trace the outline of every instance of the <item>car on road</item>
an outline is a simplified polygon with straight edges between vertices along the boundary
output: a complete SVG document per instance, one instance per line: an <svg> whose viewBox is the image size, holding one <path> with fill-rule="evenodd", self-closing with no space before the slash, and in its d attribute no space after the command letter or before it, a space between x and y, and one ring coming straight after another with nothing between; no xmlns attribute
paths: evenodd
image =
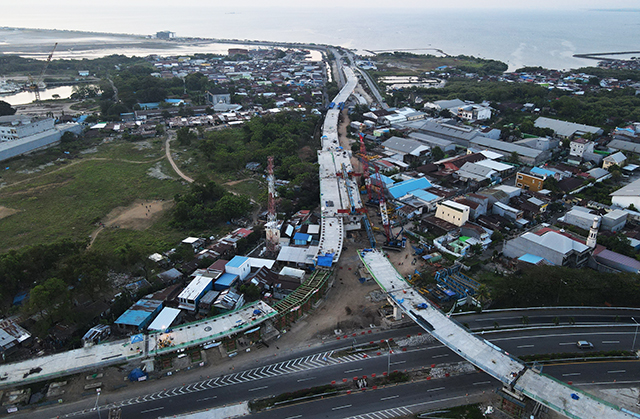
<svg viewBox="0 0 640 419"><path fill-rule="evenodd" d="M593 344L590 342L581 340L577 342L577 347L581 349L591 349L593 348Z"/></svg>

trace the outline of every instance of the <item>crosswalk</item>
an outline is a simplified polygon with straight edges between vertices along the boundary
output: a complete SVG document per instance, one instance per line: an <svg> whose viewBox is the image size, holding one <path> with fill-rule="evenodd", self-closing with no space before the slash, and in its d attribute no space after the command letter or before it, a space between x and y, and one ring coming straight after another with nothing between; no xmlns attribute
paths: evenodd
<svg viewBox="0 0 640 419"><path fill-rule="evenodd" d="M399 408L385 409L387 410L378 411L360 415L350 417L345 419L389 419L403 416L412 415L413 413L411 410L405 407L397 407Z"/></svg>
<svg viewBox="0 0 640 419"><path fill-rule="evenodd" d="M293 373L325 367L338 364L360 361L370 356L351 354L334 357L334 350L325 352L253 369L209 379L199 382L121 401L100 407L100 410L118 408L182 395L232 385ZM85 414L96 410L94 409L84 409L86 410L70 413L63 417L70 417Z"/></svg>

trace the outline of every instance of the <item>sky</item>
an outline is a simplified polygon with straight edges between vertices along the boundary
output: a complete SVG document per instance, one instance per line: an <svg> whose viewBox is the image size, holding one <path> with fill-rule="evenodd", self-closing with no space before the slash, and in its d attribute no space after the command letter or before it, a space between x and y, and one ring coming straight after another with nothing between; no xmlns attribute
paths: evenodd
<svg viewBox="0 0 640 419"><path fill-rule="evenodd" d="M538 0L534 1L514 0L457 0L453 2L449 2L442 0L407 0L397 3L386 0L326 0L318 1L282 0L236 0L232 2L217 0L190 0L179 2L172 0L133 0L111 0L107 3L76 0L58 0L54 2L47 0L22 0L3 5L4 12L14 13L53 7L58 10L76 10L79 14L83 11L98 11L103 7L123 6L123 13L126 13L127 6L135 5L136 8L147 6L156 8L161 7L196 7L200 5L209 7L218 5L222 9L227 10L235 8L254 7L258 8L275 7L311 8L326 7L336 8L336 12L345 7L356 8L356 7L385 9L394 8L418 8L422 9L433 8L445 8L454 9L469 8L492 9L532 9L536 10L553 9L633 9L640 12L638 0Z"/></svg>

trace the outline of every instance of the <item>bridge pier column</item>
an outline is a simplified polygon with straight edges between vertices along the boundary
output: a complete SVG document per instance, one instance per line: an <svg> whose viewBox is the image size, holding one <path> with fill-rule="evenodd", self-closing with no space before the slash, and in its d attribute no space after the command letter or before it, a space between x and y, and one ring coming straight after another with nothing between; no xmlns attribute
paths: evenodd
<svg viewBox="0 0 640 419"><path fill-rule="evenodd" d="M394 307L393 310L394 320L398 321L402 319L402 310L396 305L392 306Z"/></svg>

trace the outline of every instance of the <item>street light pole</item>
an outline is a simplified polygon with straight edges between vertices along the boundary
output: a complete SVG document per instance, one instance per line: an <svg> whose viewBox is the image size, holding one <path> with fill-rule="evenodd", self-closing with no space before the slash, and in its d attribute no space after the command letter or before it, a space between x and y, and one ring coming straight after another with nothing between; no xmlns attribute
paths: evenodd
<svg viewBox="0 0 640 419"><path fill-rule="evenodd" d="M101 389L99 388L96 389L97 395L95 407L95 410L97 410L99 418L100 419L101 419L101 414L99 408L99 398L101 391Z"/></svg>
<svg viewBox="0 0 640 419"><path fill-rule="evenodd" d="M390 346L389 341L387 338L386 342L388 346L388 360L387 377L390 373L390 360L391 350Z"/></svg>
<svg viewBox="0 0 640 419"><path fill-rule="evenodd" d="M638 331L638 326L640 326L640 324L634 319L636 318L631 317L631 318L634 322L636 324L634 336L632 347L632 351L636 350L635 349L635 345Z"/></svg>

